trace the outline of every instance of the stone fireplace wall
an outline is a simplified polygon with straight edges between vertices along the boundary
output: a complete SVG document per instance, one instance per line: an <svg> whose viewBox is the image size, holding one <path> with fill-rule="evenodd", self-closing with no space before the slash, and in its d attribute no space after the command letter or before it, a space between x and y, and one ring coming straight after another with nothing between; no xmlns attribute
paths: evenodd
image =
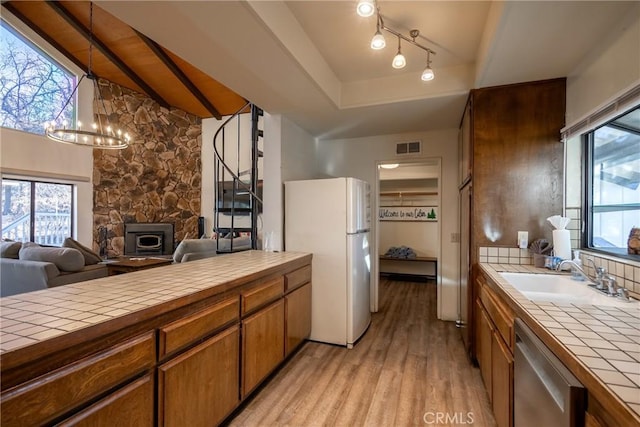
<svg viewBox="0 0 640 427"><path fill-rule="evenodd" d="M132 141L127 149L121 150L109 150L93 149L94 169L93 181L94 191L94 230L93 234L94 248L112 257L124 254L124 223L135 222L170 222L174 224L176 242L186 238L196 238L198 231L198 219L201 214L201 119L178 109L165 109L150 98L105 80L99 81L107 111L112 112L109 120L131 135Z"/></svg>

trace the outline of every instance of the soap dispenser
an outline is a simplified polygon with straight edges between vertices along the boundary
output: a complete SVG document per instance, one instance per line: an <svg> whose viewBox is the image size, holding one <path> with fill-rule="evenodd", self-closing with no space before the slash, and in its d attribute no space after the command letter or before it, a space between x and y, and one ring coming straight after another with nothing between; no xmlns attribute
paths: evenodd
<svg viewBox="0 0 640 427"><path fill-rule="evenodd" d="M571 271L572 279L580 281L584 281L585 279L578 269L582 267L582 265L580 255L580 251L575 249L574 253L574 257L573 262L577 268L573 266L571 267Z"/></svg>

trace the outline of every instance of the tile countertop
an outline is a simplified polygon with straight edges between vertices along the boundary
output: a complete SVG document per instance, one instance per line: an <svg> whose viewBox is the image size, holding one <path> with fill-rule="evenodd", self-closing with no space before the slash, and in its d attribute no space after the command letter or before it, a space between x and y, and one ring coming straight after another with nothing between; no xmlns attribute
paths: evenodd
<svg viewBox="0 0 640 427"><path fill-rule="evenodd" d="M227 289L235 281L246 279L255 274L275 271L284 264L311 256L305 253L285 252L243 251L185 263L176 264L83 282L0 298L0 355L56 337L133 314L137 317L153 316L164 303L172 301L172 308L190 303L196 293L204 291L214 295Z"/></svg>
<svg viewBox="0 0 640 427"><path fill-rule="evenodd" d="M480 267L501 289L511 300L511 306L515 309L517 317L527 317L534 321L556 341L557 346L562 349L580 365L584 374L593 376L595 384L599 384L612 395L627 406L632 416L640 423L640 310L636 307L604 307L564 303L532 302L507 282L499 273L510 272L553 274L550 270L529 265L487 264L481 263Z"/></svg>

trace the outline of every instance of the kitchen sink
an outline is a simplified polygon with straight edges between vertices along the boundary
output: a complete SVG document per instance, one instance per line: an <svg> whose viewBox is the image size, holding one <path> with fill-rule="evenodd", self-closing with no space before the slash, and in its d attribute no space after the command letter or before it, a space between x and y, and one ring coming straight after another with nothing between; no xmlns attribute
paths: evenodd
<svg viewBox="0 0 640 427"><path fill-rule="evenodd" d="M626 301L616 297L611 297L595 289L592 283L584 281L576 281L565 275L553 274L541 274L519 273L501 272L500 275L512 286L533 302L541 301L562 303L585 304L591 304L601 306L619 306L626 307L635 306L640 308L640 302L635 300Z"/></svg>

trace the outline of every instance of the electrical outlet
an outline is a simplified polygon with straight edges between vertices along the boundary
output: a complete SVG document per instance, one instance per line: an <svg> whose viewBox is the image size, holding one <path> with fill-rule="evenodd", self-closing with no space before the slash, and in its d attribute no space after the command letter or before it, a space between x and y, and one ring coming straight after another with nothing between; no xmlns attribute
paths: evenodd
<svg viewBox="0 0 640 427"><path fill-rule="evenodd" d="M528 232L526 231L518 231L517 244L518 247L522 249L526 249L528 246Z"/></svg>
<svg viewBox="0 0 640 427"><path fill-rule="evenodd" d="M460 241L460 233L451 233L451 243L459 243Z"/></svg>

